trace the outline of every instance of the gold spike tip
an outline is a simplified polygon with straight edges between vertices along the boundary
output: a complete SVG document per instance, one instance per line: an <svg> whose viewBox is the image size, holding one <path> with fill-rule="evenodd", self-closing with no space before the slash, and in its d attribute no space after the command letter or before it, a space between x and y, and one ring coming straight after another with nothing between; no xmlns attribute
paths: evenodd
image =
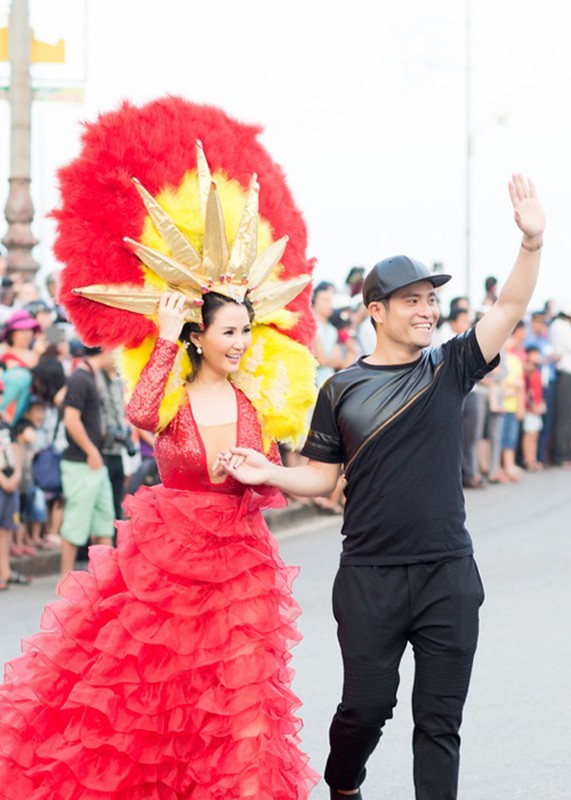
<svg viewBox="0 0 571 800"><path fill-rule="evenodd" d="M127 239L127 244L130 249L148 269L175 289L185 293L199 292L204 281L204 276L195 274L189 267L162 253L139 243L133 240Z"/></svg>
<svg viewBox="0 0 571 800"><path fill-rule="evenodd" d="M311 275L301 275L286 281L267 281L255 292L251 291L249 295L257 319L265 317L269 314L283 308L297 296L311 282Z"/></svg>
<svg viewBox="0 0 571 800"><path fill-rule="evenodd" d="M212 275L219 275L225 273L229 258L229 250L221 201L214 182L211 183L207 201L203 242L202 265L204 273Z"/></svg>
<svg viewBox="0 0 571 800"><path fill-rule="evenodd" d="M132 312L147 317L156 318L158 306L162 291L152 288L131 284L98 284L72 289L73 294L77 295L89 300L122 310ZM202 298L193 298L185 297L184 311L186 321L200 323L202 322L201 307L203 303Z"/></svg>
<svg viewBox="0 0 571 800"><path fill-rule="evenodd" d="M238 228L231 251L227 272L232 274L232 279L239 283L243 277L248 277L251 268L256 259L257 246L259 185L252 178L248 192L245 205L242 212Z"/></svg>
<svg viewBox="0 0 571 800"><path fill-rule="evenodd" d="M168 247L171 254L180 264L190 270L199 268L202 260L191 243L182 233L163 208L140 182L136 181L135 187L150 217L155 228Z"/></svg>
<svg viewBox="0 0 571 800"><path fill-rule="evenodd" d="M261 287L272 274L280 261L287 245L288 237L285 236L270 245L260 254L256 258L249 271L248 280L251 289Z"/></svg>
<svg viewBox="0 0 571 800"><path fill-rule="evenodd" d="M72 289L73 293L86 299L112 307L146 316L151 316L156 314L158 302L160 297L160 292L135 284L98 284Z"/></svg>
<svg viewBox="0 0 571 800"><path fill-rule="evenodd" d="M196 164L200 202L203 218L206 218L206 209L210 184L212 179L209 166L207 162L201 141L197 139L196 146Z"/></svg>
<svg viewBox="0 0 571 800"><path fill-rule="evenodd" d="M93 293L99 293L103 294L107 293L124 292L139 292L144 291L144 286L136 283L119 283L115 284L96 284L80 287L73 288L71 293L80 296L87 296Z"/></svg>

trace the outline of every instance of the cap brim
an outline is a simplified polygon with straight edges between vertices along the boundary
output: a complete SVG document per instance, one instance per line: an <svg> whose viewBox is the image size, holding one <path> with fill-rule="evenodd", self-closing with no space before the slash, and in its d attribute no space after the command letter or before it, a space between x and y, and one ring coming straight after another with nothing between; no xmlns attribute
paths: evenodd
<svg viewBox="0 0 571 800"><path fill-rule="evenodd" d="M403 283L391 291L383 295L379 295L374 299L364 301L367 306L371 303L380 301L385 299L397 291L413 284L421 282L425 280L431 282L434 288L438 288L451 280L452 276L444 273L439 273L435 274L431 274L425 278L420 278L416 277L409 281Z"/></svg>
<svg viewBox="0 0 571 800"><path fill-rule="evenodd" d="M441 273L437 273L430 276L429 280L433 283L434 287L437 288L443 285L451 280L452 276L448 274Z"/></svg>

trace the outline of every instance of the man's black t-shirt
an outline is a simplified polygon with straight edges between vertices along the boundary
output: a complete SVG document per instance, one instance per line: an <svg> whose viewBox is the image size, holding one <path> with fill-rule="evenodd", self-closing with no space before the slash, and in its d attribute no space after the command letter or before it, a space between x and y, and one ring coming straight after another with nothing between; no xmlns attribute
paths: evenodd
<svg viewBox="0 0 571 800"><path fill-rule="evenodd" d="M101 451L102 439L101 402L94 375L90 370L78 366L69 379L65 396L64 407L70 406L80 411L80 417L89 438L97 448ZM74 441L66 429L66 434L69 444L61 456L66 460L77 462L87 462L87 455Z"/></svg>
<svg viewBox="0 0 571 800"><path fill-rule="evenodd" d="M341 564L385 565L418 563L472 554L472 543L465 525L465 513L461 474L462 442L462 408L464 399L475 383L498 364L497 358L490 364L485 363L473 329L438 347L423 351L419 359L413 363L395 366L372 366L360 359L355 365L334 375L320 390L308 437L301 454L318 461L344 464L347 481Z"/></svg>

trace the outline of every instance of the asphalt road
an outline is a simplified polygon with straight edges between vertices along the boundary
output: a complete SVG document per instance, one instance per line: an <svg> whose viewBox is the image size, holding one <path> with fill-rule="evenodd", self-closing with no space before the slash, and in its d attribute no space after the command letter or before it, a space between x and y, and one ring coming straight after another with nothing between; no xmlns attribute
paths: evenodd
<svg viewBox="0 0 571 800"><path fill-rule="evenodd" d="M467 497L469 525L488 596L482 610L481 635L464 722L460 799L469 800L571 800L571 471L551 470L523 477L522 483L471 491ZM295 650L294 663L297 672L294 688L303 702L303 748L310 754L313 767L321 772L327 751L327 729L340 692L341 673L334 626L330 611L330 589L337 565L340 541L338 520L324 517L279 536L284 561L302 566L294 590L304 612L298 623L305 637ZM403 660L398 708L371 760L363 795L368 800L412 800L410 691L412 680L412 660L409 651ZM37 629L42 605L54 597L55 578L37 578L31 587L13 587L0 597L0 662L19 654L19 639ZM322 783L313 791L312 800L328 799L327 787Z"/></svg>

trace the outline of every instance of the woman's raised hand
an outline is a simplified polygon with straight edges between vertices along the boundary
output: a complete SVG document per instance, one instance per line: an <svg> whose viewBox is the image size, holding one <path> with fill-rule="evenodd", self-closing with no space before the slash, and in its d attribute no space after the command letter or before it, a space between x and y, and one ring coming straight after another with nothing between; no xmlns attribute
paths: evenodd
<svg viewBox="0 0 571 800"><path fill-rule="evenodd" d="M167 340L176 342L180 335L183 326L185 322L185 298L182 294L171 292L164 292L161 296L159 301L157 321L159 337Z"/></svg>

